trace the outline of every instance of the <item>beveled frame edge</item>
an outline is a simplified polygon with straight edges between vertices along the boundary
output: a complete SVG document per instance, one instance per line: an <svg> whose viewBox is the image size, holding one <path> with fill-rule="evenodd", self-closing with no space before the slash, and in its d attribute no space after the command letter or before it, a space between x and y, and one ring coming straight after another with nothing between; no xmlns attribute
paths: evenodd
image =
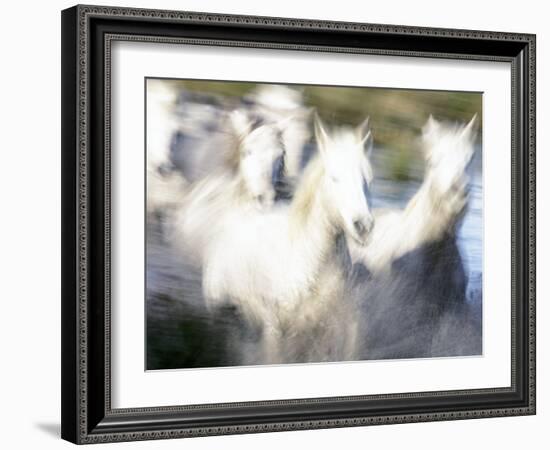
<svg viewBox="0 0 550 450"><path fill-rule="evenodd" d="M367 425L531 414L535 414L535 35L525 34L443 29L277 18L89 6L77 6L63 12L62 51L65 61L62 68L63 88L63 156L62 161L63 183L62 215L63 229L63 292L62 425L62 437L77 443L86 443L211 435ZM415 36L419 35L522 42L527 52L525 67L515 68L523 75L516 88L526 90L527 114L518 109L515 119L519 121L520 135L517 141L526 154L528 172L526 180L520 179L520 194L524 194L528 209L527 226L528 256L526 277L529 289L527 305L528 342L527 367L529 390L527 405L520 407L449 411L420 414L402 414L301 421L295 420L282 422L231 426L232 425L120 432L93 432L88 421L88 319L89 315L88 270L88 249L90 214L88 207L89 175L88 157L89 125L88 85L89 45L88 23L91 17L125 17L181 23L239 24L249 27L263 27L329 30L343 32L374 32L391 35ZM106 389L105 416L151 412L181 411L181 407L145 408L130 410L111 410L109 394ZM455 57L458 55L427 53L433 57ZM110 183L107 156L105 179L106 186ZM108 249L110 237L108 231L105 236L105 244ZM105 322L108 327L110 317L105 310ZM105 195L105 206L109 209L109 196ZM427 56L426 52L417 52L416 56ZM108 125L105 129L107 145L109 129ZM430 393L419 393L411 396L419 397ZM107 279L105 295L109 296ZM412 394L400 394L404 399ZM290 406L296 400L285 401ZM78 303L75 311L75 292ZM108 336L105 342L108 355ZM105 86L107 95L110 86ZM107 360L106 371L110 367Z"/></svg>

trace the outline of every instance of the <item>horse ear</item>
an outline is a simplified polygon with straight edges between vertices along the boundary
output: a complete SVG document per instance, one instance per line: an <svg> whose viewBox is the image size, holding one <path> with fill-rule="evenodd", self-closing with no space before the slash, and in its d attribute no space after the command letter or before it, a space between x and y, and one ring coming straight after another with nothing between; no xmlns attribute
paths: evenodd
<svg viewBox="0 0 550 450"><path fill-rule="evenodd" d="M424 144L424 157L427 161L431 160L432 156L432 146L436 141L441 128L441 124L430 114L430 115L426 123L422 128L422 140Z"/></svg>
<svg viewBox="0 0 550 450"><path fill-rule="evenodd" d="M368 159L371 155L373 147L373 139L371 131L369 125L370 121L370 117L368 115L363 122L356 128L356 135L360 143L361 147L364 151Z"/></svg>
<svg viewBox="0 0 550 450"><path fill-rule="evenodd" d="M439 130L440 126L439 122L435 120L431 113L426 123L422 128L422 133L424 138L426 138L433 135L435 132Z"/></svg>
<svg viewBox="0 0 550 450"><path fill-rule="evenodd" d="M329 140L328 134L325 130L324 126L317 112L315 112L314 117L314 127L316 140L318 144L319 153L324 156L326 154L326 150Z"/></svg>
<svg viewBox="0 0 550 450"><path fill-rule="evenodd" d="M475 114L470 121L463 129L461 133L461 137L467 141L467 145L465 145L466 151L465 157L466 161L470 161L475 151L475 147L474 145L477 135L477 129L476 125L477 119L477 114Z"/></svg>
<svg viewBox="0 0 550 450"><path fill-rule="evenodd" d="M371 155L372 155L374 146L374 142L372 134L370 130L369 130L364 138L362 142L363 147L366 157L370 159Z"/></svg>
<svg viewBox="0 0 550 450"><path fill-rule="evenodd" d="M439 132L441 126L439 122L430 114L428 120L422 128L422 135L423 149L424 157L426 161L430 161L432 157L432 145L437 137L437 133Z"/></svg>
<svg viewBox="0 0 550 450"><path fill-rule="evenodd" d="M361 143L361 145L365 145L369 137L370 131L369 124L370 118L368 115L363 122L356 128L356 133L358 138Z"/></svg>
<svg viewBox="0 0 550 450"><path fill-rule="evenodd" d="M473 142L477 136L477 129L474 129L475 125L477 121L477 112L472 118L469 123L465 126L462 132L462 136L467 138L469 141Z"/></svg>
<svg viewBox="0 0 550 450"><path fill-rule="evenodd" d="M243 112L239 110L233 110L229 115L229 121L234 132L236 136L240 139L242 139L249 134L252 130L252 124L247 115Z"/></svg>

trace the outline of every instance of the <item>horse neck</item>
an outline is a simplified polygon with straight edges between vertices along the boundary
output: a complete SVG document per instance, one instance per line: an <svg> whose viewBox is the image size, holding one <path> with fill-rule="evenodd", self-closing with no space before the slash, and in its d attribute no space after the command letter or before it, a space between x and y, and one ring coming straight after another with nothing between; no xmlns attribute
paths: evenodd
<svg viewBox="0 0 550 450"><path fill-rule="evenodd" d="M443 234L452 227L453 222L451 217L447 214L441 212L441 206L444 201L434 190L432 177L430 173L427 173L422 184L405 209L405 220L412 225L409 231L410 235L417 236L416 241L420 243L431 239L435 239ZM439 211L439 214L434 214L435 211Z"/></svg>
<svg viewBox="0 0 550 450"><path fill-rule="evenodd" d="M290 217L290 226L291 240L296 243L296 248L300 248L306 258L310 259L313 268L315 262L320 263L324 260L334 245L338 230L326 202L323 188L321 184L324 176L324 170L319 160L311 162L313 166L309 167L304 176L291 204Z"/></svg>

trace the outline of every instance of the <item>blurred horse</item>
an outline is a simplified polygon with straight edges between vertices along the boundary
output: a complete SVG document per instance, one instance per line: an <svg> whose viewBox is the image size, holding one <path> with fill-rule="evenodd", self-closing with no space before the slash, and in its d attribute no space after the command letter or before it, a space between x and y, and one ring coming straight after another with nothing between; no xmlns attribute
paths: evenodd
<svg viewBox="0 0 550 450"><path fill-rule="evenodd" d="M409 202L404 210L386 209L375 209L376 225L368 245L361 247L350 245L352 259L363 263L370 271L377 272L390 269L393 261L425 244L438 241L454 228L464 211L467 201L467 180L466 169L474 152L475 133L473 129L475 117L465 126L455 126L439 123L431 115L423 129L422 138L426 163L426 169L423 183L418 191Z"/></svg>
<svg viewBox="0 0 550 450"><path fill-rule="evenodd" d="M350 244L350 254L364 276L359 278L363 293L363 308L365 312L365 359L444 356L480 353L480 313L466 302L465 294L467 281L462 261L456 242L456 229L467 204L467 181L466 168L474 152L475 133L474 129L475 117L466 125L459 126L441 123L430 117L422 132L426 170L424 180L420 188L403 210L375 210L376 223L367 246L359 247Z"/></svg>
<svg viewBox="0 0 550 450"><path fill-rule="evenodd" d="M335 254L338 236L343 234L363 246L368 240L374 222L365 193L373 174L365 151L365 144L372 144L371 134L365 125L354 129L342 127L329 135L316 117L315 129L319 150L317 157L308 165L290 204L280 204L266 211L260 211L233 209L223 217L205 255L203 270L203 292L208 305L212 308L229 303L235 305L249 325L260 329L262 341L262 353L258 358L265 363L318 360L353 359L356 350L357 316L352 299L344 303L346 285L345 276Z"/></svg>
<svg viewBox="0 0 550 450"><path fill-rule="evenodd" d="M282 132L282 139L286 151L285 158L285 180L278 180L290 183L290 190L295 185L304 165L305 156L304 152L311 138L310 124L311 108L304 105L301 91L284 85L271 85L267 84L260 86L246 97L245 101L251 114L265 123L275 123L291 117L293 120L288 120Z"/></svg>
<svg viewBox="0 0 550 450"><path fill-rule="evenodd" d="M226 152L223 166L193 184L183 198L172 223L171 239L198 265L202 266L203 254L213 238L219 231L225 215L237 211L245 213L249 210L258 210L269 209L275 200L274 175L279 172L284 156L284 148L281 141L281 124L272 124L256 127L245 112L237 110L231 113L228 118L228 129L225 134L225 144Z"/></svg>
<svg viewBox="0 0 550 450"><path fill-rule="evenodd" d="M228 112L234 109L219 97L211 95L181 90L178 96L175 111L178 123L170 143L170 157L174 165L190 184L195 183L214 172L218 172L227 168L227 160L232 158L232 154L234 150L234 141L228 137Z"/></svg>
<svg viewBox="0 0 550 450"><path fill-rule="evenodd" d="M157 216L174 207L185 188L187 181L175 170L171 160L170 150L173 134L179 125L175 112L175 108L178 90L163 80L149 79L147 83L147 106L146 110L147 132L146 138L147 204L147 213L149 217Z"/></svg>

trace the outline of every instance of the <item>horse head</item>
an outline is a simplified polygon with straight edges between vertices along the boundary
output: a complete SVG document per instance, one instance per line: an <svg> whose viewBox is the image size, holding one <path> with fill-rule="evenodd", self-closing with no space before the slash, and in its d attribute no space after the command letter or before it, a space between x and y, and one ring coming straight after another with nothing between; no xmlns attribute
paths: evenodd
<svg viewBox="0 0 550 450"><path fill-rule="evenodd" d="M330 135L317 115L314 122L315 133L321 160L324 167L324 192L328 211L336 220L340 228L357 243L361 245L365 244L374 225L374 218L369 205L370 200L369 187L373 177L372 170L368 157L373 147L373 140L368 124L368 118L355 129L348 127L344 127L334 130Z"/></svg>
<svg viewBox="0 0 550 450"><path fill-rule="evenodd" d="M437 121L431 115L422 130L422 138L427 169L426 176L430 178L433 187L438 194L442 195L456 191L464 191L467 183L466 169L473 155L475 149L474 145L477 133L475 129L476 115L465 125L453 125Z"/></svg>
<svg viewBox="0 0 550 450"><path fill-rule="evenodd" d="M268 124L256 123L244 112L238 110L231 113L230 117L233 130L237 139L237 149L233 156L236 160L235 165L240 178L247 194L259 208L269 208L273 204L276 195L275 184L284 170L284 162L285 150L281 135L284 122Z"/></svg>

